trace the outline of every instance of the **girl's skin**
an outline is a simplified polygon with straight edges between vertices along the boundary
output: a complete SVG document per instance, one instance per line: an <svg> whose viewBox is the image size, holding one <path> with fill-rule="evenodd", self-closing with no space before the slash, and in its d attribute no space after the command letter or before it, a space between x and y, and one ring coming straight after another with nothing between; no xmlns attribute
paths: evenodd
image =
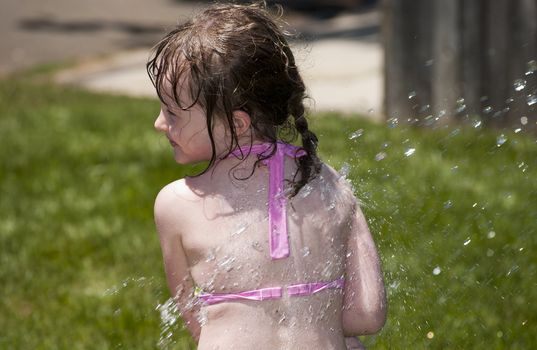
<svg viewBox="0 0 537 350"><path fill-rule="evenodd" d="M386 317L386 299L378 255L370 232L348 182L324 163L321 172L287 203L290 257L271 261L268 250L267 188L268 172L265 166L257 166L252 176L247 178L257 158L252 154L244 162L231 156L217 161L205 174L175 181L164 187L157 196L155 204L155 219L161 245L168 285L187 327L198 344L198 349L332 349L363 348L356 339L346 337L376 333L383 327ZM176 163L187 164L210 160L212 152L203 109L198 104L186 111L179 108L171 98L163 103L154 127L167 136L173 149ZM211 293L229 293L261 288L319 281L331 281L345 275L345 290L328 289L310 296L290 297L284 293L282 299L259 301L236 301L204 306L194 295L195 285ZM240 146L264 142L253 135L250 117L246 112L237 110L232 115ZM216 117L213 133L217 155L223 155L229 144L229 131ZM285 157L285 178L291 180L297 168L294 159ZM181 101L188 101L189 96L184 89L179 92Z"/></svg>

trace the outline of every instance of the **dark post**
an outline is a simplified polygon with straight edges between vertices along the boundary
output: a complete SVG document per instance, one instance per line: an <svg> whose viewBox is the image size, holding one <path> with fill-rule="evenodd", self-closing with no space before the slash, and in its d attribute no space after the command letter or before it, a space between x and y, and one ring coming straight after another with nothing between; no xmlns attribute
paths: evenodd
<svg viewBox="0 0 537 350"><path fill-rule="evenodd" d="M397 118L399 122L421 125L436 125L461 121L482 122L482 125L537 130L537 0L383 0L382 6L384 15L382 27L385 52L385 113L387 118Z"/></svg>

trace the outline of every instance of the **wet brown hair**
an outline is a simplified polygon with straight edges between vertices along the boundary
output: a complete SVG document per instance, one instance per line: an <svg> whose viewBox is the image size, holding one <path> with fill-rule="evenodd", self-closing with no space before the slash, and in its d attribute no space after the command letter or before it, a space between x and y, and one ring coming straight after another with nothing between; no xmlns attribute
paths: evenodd
<svg viewBox="0 0 537 350"><path fill-rule="evenodd" d="M238 146L238 138L233 121L233 111L242 110L248 113L256 137L273 145L269 153L258 156L258 162L274 155L276 141L293 142L299 133L306 156L296 158L298 168L293 180L294 190L291 196L296 195L305 184L319 173L321 164L316 152L318 140L315 134L309 130L304 104L305 86L296 66L295 60L284 34L263 4L245 5L225 4L214 4L187 22L179 25L165 36L153 49L152 55L147 64L147 71L161 101L166 93L182 109L186 110L197 104L203 107L206 113L207 127L213 151L207 170L216 162L216 153L212 130L215 117L223 118L232 136L227 156ZM193 102L189 105L183 105L177 96L185 81Z"/></svg>

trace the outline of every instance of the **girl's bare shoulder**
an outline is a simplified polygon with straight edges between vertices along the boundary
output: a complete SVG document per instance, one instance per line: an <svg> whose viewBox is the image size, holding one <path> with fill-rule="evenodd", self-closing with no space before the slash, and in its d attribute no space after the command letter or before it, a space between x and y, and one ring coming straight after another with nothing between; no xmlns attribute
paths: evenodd
<svg viewBox="0 0 537 350"><path fill-rule="evenodd" d="M191 214L193 204L199 199L188 185L186 179L181 179L172 182L162 188L157 195L154 206L154 212L156 224L167 225L172 225L177 226L186 218Z"/></svg>

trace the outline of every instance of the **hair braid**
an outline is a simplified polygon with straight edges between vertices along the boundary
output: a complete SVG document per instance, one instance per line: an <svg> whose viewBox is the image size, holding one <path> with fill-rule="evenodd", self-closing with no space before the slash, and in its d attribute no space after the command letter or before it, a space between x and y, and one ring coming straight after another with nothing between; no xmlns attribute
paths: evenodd
<svg viewBox="0 0 537 350"><path fill-rule="evenodd" d="M317 150L318 138L313 132L309 130L307 120L305 116L305 110L303 102L303 95L289 102L291 103L289 107L291 114L293 115L296 129L301 136L302 146L307 154L304 156L297 158L297 163L301 176L299 180L295 182L293 193L291 197L295 196L305 184L319 173L321 168L321 163L317 155Z"/></svg>

